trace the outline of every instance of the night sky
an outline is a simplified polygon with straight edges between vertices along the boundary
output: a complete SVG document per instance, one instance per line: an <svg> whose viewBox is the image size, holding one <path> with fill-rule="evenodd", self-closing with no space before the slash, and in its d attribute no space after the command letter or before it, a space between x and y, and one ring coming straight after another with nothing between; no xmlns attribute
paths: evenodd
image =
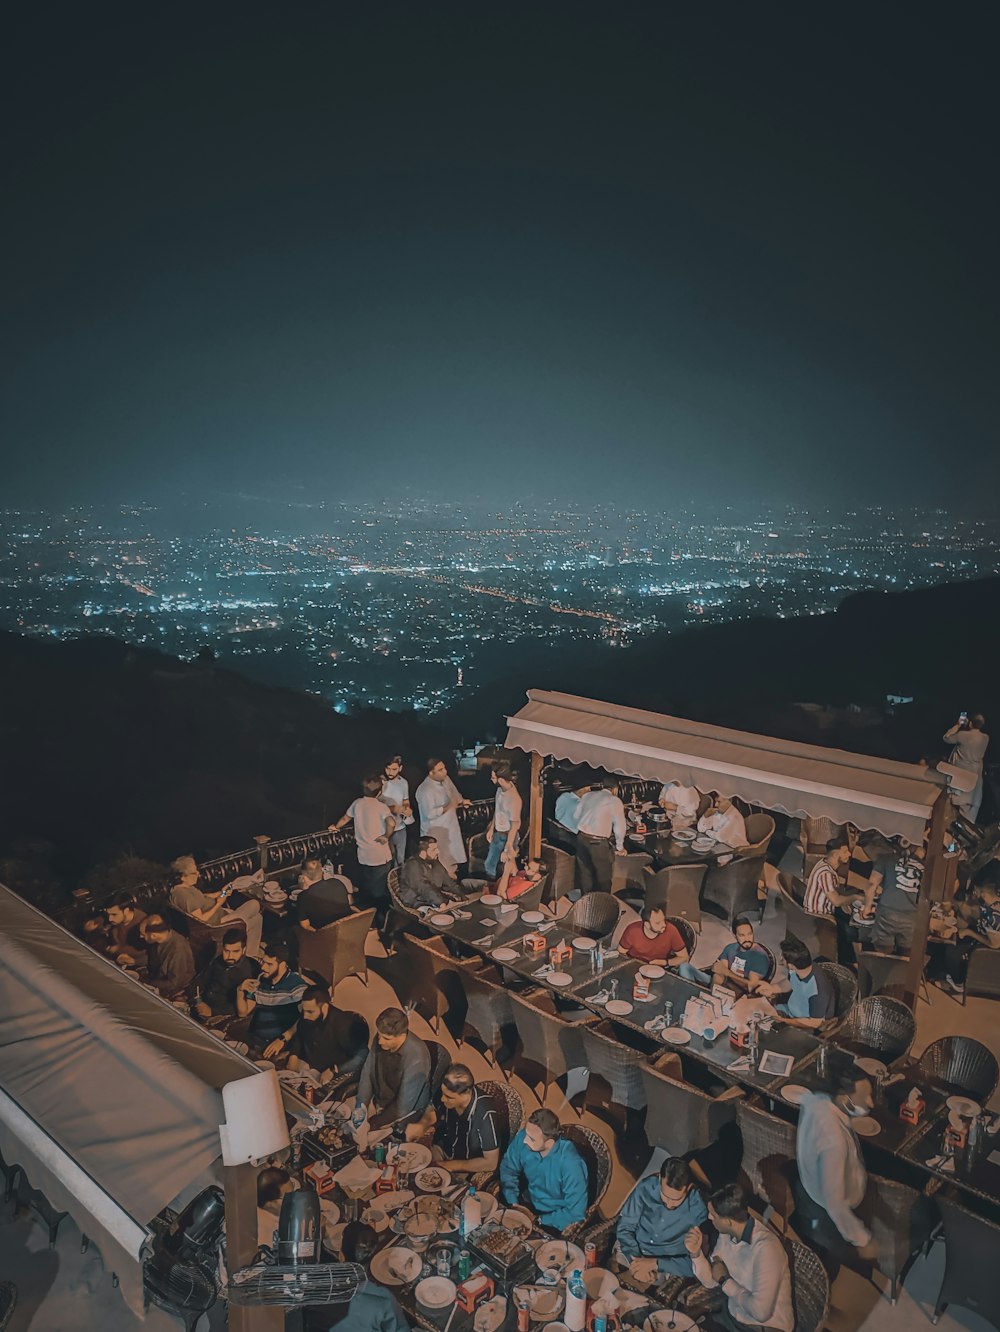
<svg viewBox="0 0 1000 1332"><path fill-rule="evenodd" d="M1 429L6 451L6 502L46 504L245 493L334 502L414 494L456 499L661 503L752 500L818 503L927 502L982 508L999 480L996 6L517 3L132 4L23 7L6 33Z"/></svg>

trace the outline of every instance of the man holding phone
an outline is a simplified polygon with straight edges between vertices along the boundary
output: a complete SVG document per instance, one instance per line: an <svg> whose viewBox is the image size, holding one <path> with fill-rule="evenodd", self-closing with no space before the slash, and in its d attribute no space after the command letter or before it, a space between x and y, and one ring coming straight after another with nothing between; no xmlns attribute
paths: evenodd
<svg viewBox="0 0 1000 1332"><path fill-rule="evenodd" d="M224 924L243 923L247 936L247 954L254 959L259 956L263 926L260 904L251 898L236 907L227 906L228 900L233 891L232 885L213 891L205 891L201 885L199 871L193 856L181 856L173 862L172 866L178 877L170 895L171 906L198 921L212 927Z"/></svg>
<svg viewBox="0 0 1000 1332"><path fill-rule="evenodd" d="M957 723L943 735L944 742L953 747L950 759L951 764L976 775L976 785L968 792L954 792L951 799L957 811L972 822L976 822L983 795L983 770L985 753L989 743L989 736L985 732L985 719L982 714L962 712Z"/></svg>

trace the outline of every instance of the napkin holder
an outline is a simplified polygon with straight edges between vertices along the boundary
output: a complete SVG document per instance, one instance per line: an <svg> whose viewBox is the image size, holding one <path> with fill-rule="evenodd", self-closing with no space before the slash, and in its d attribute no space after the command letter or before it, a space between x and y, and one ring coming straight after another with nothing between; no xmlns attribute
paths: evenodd
<svg viewBox="0 0 1000 1332"><path fill-rule="evenodd" d="M564 942L555 945L549 949L549 959L552 965L558 970L564 963L568 963L572 960L573 952L572 947L568 944Z"/></svg>
<svg viewBox="0 0 1000 1332"><path fill-rule="evenodd" d="M374 1184L374 1191L375 1195L397 1191L399 1187L399 1167L395 1164L386 1164L380 1173Z"/></svg>
<svg viewBox="0 0 1000 1332"><path fill-rule="evenodd" d="M913 1086L905 1097L900 1100L898 1108L898 1117L904 1122L914 1125L919 1124L924 1116L926 1105L925 1099L917 1087Z"/></svg>
<svg viewBox="0 0 1000 1332"><path fill-rule="evenodd" d="M489 1301L493 1297L495 1290L495 1285L492 1278L482 1273L478 1273L471 1276L456 1287L455 1298L456 1306L471 1316L480 1305Z"/></svg>
<svg viewBox="0 0 1000 1332"><path fill-rule="evenodd" d="M336 1182L334 1173L326 1161L316 1161L306 1167L302 1172L305 1180L314 1188L317 1194L321 1197L329 1193L334 1189Z"/></svg>
<svg viewBox="0 0 1000 1332"><path fill-rule="evenodd" d="M539 953L544 952L547 946L547 940L544 934L536 932L530 932L523 937L522 943L531 953Z"/></svg>

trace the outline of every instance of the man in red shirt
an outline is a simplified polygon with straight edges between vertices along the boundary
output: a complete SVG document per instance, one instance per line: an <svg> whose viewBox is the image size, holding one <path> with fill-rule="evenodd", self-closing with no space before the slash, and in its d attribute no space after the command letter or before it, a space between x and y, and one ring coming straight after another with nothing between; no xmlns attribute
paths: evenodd
<svg viewBox="0 0 1000 1332"><path fill-rule="evenodd" d="M675 926L667 920L664 910L656 906L643 909L640 921L635 921L626 928L620 939L619 948L626 955L646 963L655 963L675 967L689 960L689 954L681 935Z"/></svg>

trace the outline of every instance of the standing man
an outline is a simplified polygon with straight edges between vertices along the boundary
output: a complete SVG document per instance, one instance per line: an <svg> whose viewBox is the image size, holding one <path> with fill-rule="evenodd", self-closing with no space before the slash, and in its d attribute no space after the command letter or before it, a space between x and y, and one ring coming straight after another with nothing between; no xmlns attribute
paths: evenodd
<svg viewBox="0 0 1000 1332"><path fill-rule="evenodd" d="M362 796L352 802L345 814L337 823L330 825L330 831L337 832L353 821L356 846L360 872L360 886L365 897L364 906L376 906L378 923L384 914L388 900L387 880L392 860L389 838L395 827L395 820L387 805L381 801L382 781L381 777L367 777L362 782Z"/></svg>
<svg viewBox="0 0 1000 1332"><path fill-rule="evenodd" d="M869 1228L858 1214L867 1191L867 1175L858 1139L851 1120L870 1114L874 1105L871 1082L848 1053L833 1049L828 1051L826 1090L807 1094L801 1102L796 1135L797 1179L793 1181L796 1210L793 1220L797 1233L820 1252L832 1280L844 1259L855 1257L870 1260L877 1256Z"/></svg>
<svg viewBox="0 0 1000 1332"><path fill-rule="evenodd" d="M514 783L512 770L508 761L501 760L492 765L491 778L496 788L494 815L487 830L488 850L485 863L485 873L488 880L495 880L499 874L501 861L506 862L516 857L522 814L522 801Z"/></svg>
<svg viewBox="0 0 1000 1332"><path fill-rule="evenodd" d="M393 862L397 867L402 865L406 857L407 829L414 821L410 802L408 781L402 776L403 762L401 756L395 755L386 762L382 776L382 788L380 798L388 807L393 815L396 826L390 837Z"/></svg>
<svg viewBox="0 0 1000 1332"><path fill-rule="evenodd" d="M924 847L902 850L898 858L887 858L876 862L869 878L868 901L875 903L875 914L868 941L873 950L891 953L895 951L908 955L912 940L916 917L917 902L923 877Z"/></svg>
<svg viewBox="0 0 1000 1332"><path fill-rule="evenodd" d="M835 916L836 907L848 911L857 899L857 893L843 891L839 872L850 863L851 854L848 842L842 838L832 838L827 842L825 855L815 864L809 876L803 899L803 909L811 914Z"/></svg>
<svg viewBox="0 0 1000 1332"><path fill-rule="evenodd" d="M972 822L976 821L983 796L983 770L985 753L989 743L989 737L985 732L985 717L977 713L967 717L960 717L959 721L944 734L943 741L953 746L950 761L953 765L975 774L977 779L975 787L970 792L955 792L952 801L957 811Z"/></svg>
<svg viewBox="0 0 1000 1332"><path fill-rule="evenodd" d="M624 806L618 795L618 778L609 777L582 797L578 811L577 842L575 869L575 887L581 894L596 890L612 891L614 855L625 855L624 841L627 825Z"/></svg>
<svg viewBox="0 0 1000 1332"><path fill-rule="evenodd" d="M458 818L457 810L469 803L459 792L449 776L443 760L432 758L427 761L428 775L416 790L416 799L420 817L421 836L433 836L437 839L441 862L453 875L459 865L467 861L467 853Z"/></svg>

